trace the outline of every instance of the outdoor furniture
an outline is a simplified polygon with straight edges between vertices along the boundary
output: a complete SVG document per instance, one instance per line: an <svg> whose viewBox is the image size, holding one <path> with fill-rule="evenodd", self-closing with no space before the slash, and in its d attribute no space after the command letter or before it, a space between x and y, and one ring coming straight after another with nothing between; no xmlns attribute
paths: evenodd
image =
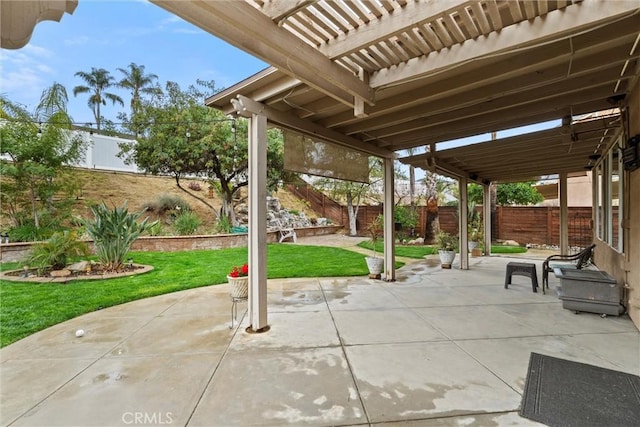
<svg viewBox="0 0 640 427"><path fill-rule="evenodd" d="M554 269L554 273L560 280L560 285L557 290L560 298L563 302L563 308L571 310L577 313L583 311L601 314L602 318L608 315L613 315L617 316L623 313L625 309L621 303L622 299L622 289L618 284L615 278L603 271L586 269L578 270L574 268L564 268L560 267Z"/></svg>
<svg viewBox="0 0 640 427"><path fill-rule="evenodd" d="M508 285L511 284L511 279L513 275L520 275L529 277L531 279L533 292L536 293L537 291L538 283L536 269L535 264L531 263L509 262L507 266L504 289L508 289Z"/></svg>
<svg viewBox="0 0 640 427"><path fill-rule="evenodd" d="M279 243L282 243L285 239L290 238L292 238L293 242L297 244L297 236L294 228L292 227L287 227L283 226L281 221L278 221L279 241Z"/></svg>
<svg viewBox="0 0 640 427"><path fill-rule="evenodd" d="M581 269L591 264L596 244L593 244L573 255L562 255L558 254L549 256L543 263L542 267L543 279L543 293L545 292L545 288L548 288L548 274L558 267L567 268Z"/></svg>

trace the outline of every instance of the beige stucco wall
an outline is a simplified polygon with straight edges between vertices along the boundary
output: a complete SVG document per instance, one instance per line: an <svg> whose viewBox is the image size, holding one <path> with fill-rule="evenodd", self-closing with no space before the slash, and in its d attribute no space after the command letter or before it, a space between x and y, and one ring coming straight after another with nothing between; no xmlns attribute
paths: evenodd
<svg viewBox="0 0 640 427"><path fill-rule="evenodd" d="M595 263L602 270L606 271L616 278L618 282L626 286L625 301L630 316L637 328L640 329L640 168L626 175L625 199L626 205L623 225L625 229L624 250L623 254L618 253L607 245L596 239L597 247L595 253ZM637 82L628 100L629 135L624 136L627 138L640 133L640 82Z"/></svg>

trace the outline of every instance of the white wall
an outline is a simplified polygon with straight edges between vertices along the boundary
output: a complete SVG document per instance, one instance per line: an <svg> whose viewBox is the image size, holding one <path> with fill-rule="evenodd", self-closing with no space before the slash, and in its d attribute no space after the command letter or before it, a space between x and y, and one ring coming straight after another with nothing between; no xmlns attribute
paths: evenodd
<svg viewBox="0 0 640 427"><path fill-rule="evenodd" d="M78 133L91 142L88 148L84 159L77 164L78 167L82 167L90 169L98 169L131 172L142 172L135 164L129 165L125 164L124 160L116 156L120 151L118 144L133 141L127 139L116 137L94 134L90 134L84 131L78 131Z"/></svg>

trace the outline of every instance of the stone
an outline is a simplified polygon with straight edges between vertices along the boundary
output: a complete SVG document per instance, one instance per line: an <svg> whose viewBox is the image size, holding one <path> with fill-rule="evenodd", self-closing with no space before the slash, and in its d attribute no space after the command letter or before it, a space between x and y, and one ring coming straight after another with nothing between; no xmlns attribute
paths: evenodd
<svg viewBox="0 0 640 427"><path fill-rule="evenodd" d="M71 271L67 269L64 269L60 270L55 270L50 272L50 276L55 278L60 277L67 277L72 275Z"/></svg>
<svg viewBox="0 0 640 427"><path fill-rule="evenodd" d="M90 262L88 261L81 261L70 265L66 268L72 272L85 272L90 265Z"/></svg>
<svg viewBox="0 0 640 427"><path fill-rule="evenodd" d="M517 241L511 240L507 240L503 242L504 247L505 246L520 246L520 245Z"/></svg>

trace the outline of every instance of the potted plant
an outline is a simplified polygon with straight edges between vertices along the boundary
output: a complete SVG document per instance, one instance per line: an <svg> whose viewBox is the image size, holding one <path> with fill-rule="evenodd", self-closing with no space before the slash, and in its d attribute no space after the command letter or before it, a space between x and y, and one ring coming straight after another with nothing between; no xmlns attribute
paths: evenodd
<svg viewBox="0 0 640 427"><path fill-rule="evenodd" d="M450 269L453 262L454 261L458 243L458 239L457 237L443 231L440 231L436 237L437 245L441 262L441 267L444 268Z"/></svg>
<svg viewBox="0 0 640 427"><path fill-rule="evenodd" d="M248 298L248 277L249 267L246 263L241 266L233 266L231 270L227 276L228 283L230 284L230 293L232 298Z"/></svg>
<svg viewBox="0 0 640 427"><path fill-rule="evenodd" d="M470 252L477 248L482 240L483 235L482 232L482 222L480 214L476 210L476 205L472 201L469 205L467 226L468 238L468 248Z"/></svg>
<svg viewBox="0 0 640 427"><path fill-rule="evenodd" d="M384 266L384 259L376 257L376 245L378 241L383 230L383 215L379 215L367 226L367 230L370 236L373 247L373 255L365 257L369 271L370 276L377 276L381 274L383 270Z"/></svg>

